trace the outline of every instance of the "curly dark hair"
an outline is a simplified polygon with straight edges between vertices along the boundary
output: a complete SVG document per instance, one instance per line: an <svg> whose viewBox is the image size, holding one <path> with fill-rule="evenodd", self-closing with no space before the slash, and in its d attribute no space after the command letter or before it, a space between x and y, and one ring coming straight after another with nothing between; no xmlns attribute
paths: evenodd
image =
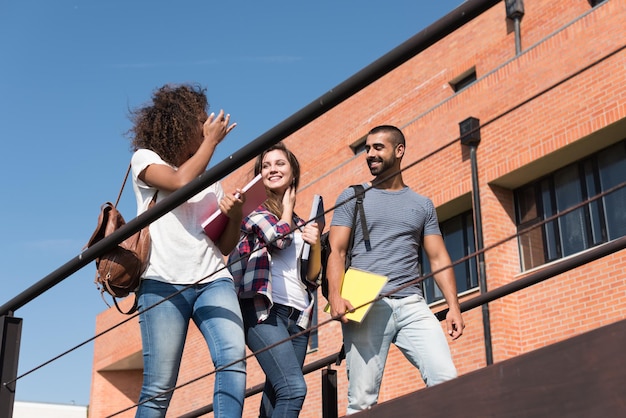
<svg viewBox="0 0 626 418"><path fill-rule="evenodd" d="M189 158L189 141L200 134L201 125L206 119L209 106L206 94L206 89L194 84L182 84L178 85L168 84L159 88L154 92L150 103L131 111L129 118L134 125L126 134L131 137L132 146L134 150L142 148L149 149L155 152L165 161L178 167Z"/></svg>

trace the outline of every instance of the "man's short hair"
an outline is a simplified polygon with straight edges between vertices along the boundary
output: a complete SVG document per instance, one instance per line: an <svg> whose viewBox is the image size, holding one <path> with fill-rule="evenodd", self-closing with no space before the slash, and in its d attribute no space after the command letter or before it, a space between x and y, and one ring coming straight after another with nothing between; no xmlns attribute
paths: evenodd
<svg viewBox="0 0 626 418"><path fill-rule="evenodd" d="M396 145L400 144L406 146L405 138L401 130L395 126L389 125L380 125L370 130L369 135L381 133L389 133L391 141Z"/></svg>

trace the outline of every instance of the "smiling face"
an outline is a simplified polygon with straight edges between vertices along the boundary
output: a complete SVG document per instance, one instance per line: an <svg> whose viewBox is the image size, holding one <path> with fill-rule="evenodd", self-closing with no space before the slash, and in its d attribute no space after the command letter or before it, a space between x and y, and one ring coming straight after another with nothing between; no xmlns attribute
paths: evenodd
<svg viewBox="0 0 626 418"><path fill-rule="evenodd" d="M366 154L366 160L371 173L376 177L398 171L400 166L400 162L404 152L404 145L393 141L390 133L383 131L368 135L365 146Z"/></svg>
<svg viewBox="0 0 626 418"><path fill-rule="evenodd" d="M276 149L268 152L264 155L261 167L261 172L263 181L266 188L273 191L280 196L293 184L294 177L292 168L289 162L287 155L284 151Z"/></svg>

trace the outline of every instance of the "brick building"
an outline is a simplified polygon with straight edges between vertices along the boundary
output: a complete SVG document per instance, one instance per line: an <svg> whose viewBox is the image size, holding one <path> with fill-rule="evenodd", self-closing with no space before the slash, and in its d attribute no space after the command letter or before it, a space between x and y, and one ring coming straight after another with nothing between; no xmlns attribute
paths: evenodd
<svg viewBox="0 0 626 418"><path fill-rule="evenodd" d="M370 179L361 149L367 130L382 123L400 126L407 139L407 151L403 161L405 183L417 191L433 199L452 260L464 260L454 266L462 302L479 296L482 278L490 291L626 235L626 188L611 189L626 181L626 2L620 0L593 2L586 0L525 1L523 14L507 16L505 2L470 0L416 36L416 43L434 33L443 34L413 56L285 139L303 164L297 212L307 216L312 194L322 194L328 209L345 186ZM621 250L488 304L489 323L485 327L481 308L463 313L467 327L464 336L450 345L460 375L485 367L489 356L496 363L626 318L626 252ZM102 417L133 406L138 398L142 378L141 343L136 319L96 339L89 417ZM211 404L213 381L208 349L194 328L186 347L178 385L206 376L175 391L169 415L179 416ZM394 347L390 353L380 395L381 402L424 388L417 373ZM311 363L336 353L341 344L340 326L321 310L324 301L320 294L319 327L306 362ZM320 371L307 374L308 394L301 417L321 417ZM125 320L112 308L97 316L97 334ZM337 367L339 414L346 412L346 377L344 364ZM250 179L251 167L249 163L224 180L227 190ZM265 377L252 357L248 361L248 388L261 384ZM475 257L465 257L475 252L475 225L483 234L484 276ZM426 279L425 292L434 312L444 309L436 288ZM461 141L461 121L464 135L481 134L474 154ZM256 416L260 394L246 399L244 417ZM472 191L478 190L479 217ZM117 416L134 416L134 408ZM472 184L475 171L478 188Z"/></svg>

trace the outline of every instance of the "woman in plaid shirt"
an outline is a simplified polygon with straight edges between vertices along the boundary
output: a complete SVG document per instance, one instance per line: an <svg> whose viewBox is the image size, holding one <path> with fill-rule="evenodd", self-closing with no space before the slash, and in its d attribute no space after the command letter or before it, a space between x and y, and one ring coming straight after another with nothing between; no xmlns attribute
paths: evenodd
<svg viewBox="0 0 626 418"><path fill-rule="evenodd" d="M255 354L266 375L266 381L260 408L259 417L297 417L302 407L306 393L306 385L302 371L308 343L309 332L290 338L309 327L314 305L313 293L317 286L317 279L321 269L320 256L320 232L316 223L307 223L294 213L300 170L297 158L280 142L271 147L258 157L255 164L255 175L261 173L268 195L267 201L241 222L242 235L238 245L229 258L229 265L238 290L243 317L247 345ZM306 273L301 271L301 256L304 243L311 245L311 254Z"/></svg>

